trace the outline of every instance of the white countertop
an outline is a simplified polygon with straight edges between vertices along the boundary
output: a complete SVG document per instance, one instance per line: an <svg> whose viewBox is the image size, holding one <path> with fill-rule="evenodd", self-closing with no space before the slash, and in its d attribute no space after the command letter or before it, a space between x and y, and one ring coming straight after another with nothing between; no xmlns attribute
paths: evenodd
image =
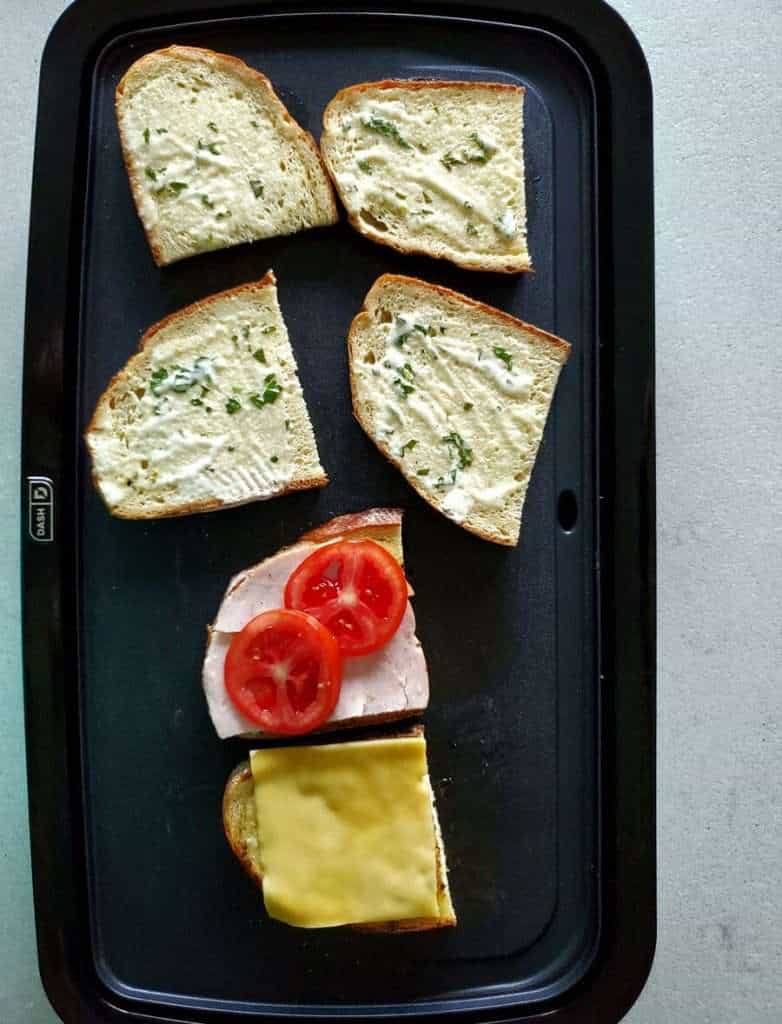
<svg viewBox="0 0 782 1024"><path fill-rule="evenodd" d="M782 230L779 211L782 194L782 4L777 0L725 4L719 0L616 0L614 5L631 23L649 59L655 90L657 314L659 701L659 938L653 976L627 1020L631 1024L776 1024L782 1017L782 742L782 502L782 372ZM0 6L0 37L5 43L0 72L3 124L0 164L0 411L3 442L0 461L0 609L7 642L0 652L0 921L0 1020L6 1024L42 1024L55 1020L38 981L29 872L19 636L18 552L19 409L28 210L38 71L44 40L64 4L61 0L4 0Z"/></svg>

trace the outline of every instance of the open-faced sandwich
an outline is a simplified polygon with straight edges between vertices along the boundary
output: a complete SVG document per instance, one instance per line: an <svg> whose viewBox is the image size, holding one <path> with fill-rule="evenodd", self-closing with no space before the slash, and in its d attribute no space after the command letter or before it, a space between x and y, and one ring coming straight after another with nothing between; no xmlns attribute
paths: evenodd
<svg viewBox="0 0 782 1024"><path fill-rule="evenodd" d="M353 409L358 422L383 454L402 472L413 488L436 509L468 531L497 544L514 545L518 542L524 501L561 370L570 356L569 342L455 291L414 278L385 273L375 281L350 328L348 342Z"/></svg>
<svg viewBox="0 0 782 1024"><path fill-rule="evenodd" d="M453 926L456 919L449 891L445 855L428 772L424 734L420 727L403 736L312 746L282 747L251 751L249 763L240 764L228 780L223 799L223 822L228 843L252 879L261 887L268 915L291 925L309 928L349 925L372 931L417 931Z"/></svg>
<svg viewBox="0 0 782 1024"><path fill-rule="evenodd" d="M120 518L145 519L187 515L266 499L293 491L324 486L329 480L322 466L285 323L279 306L275 276L271 270L262 279L206 297L152 325L141 338L139 349L113 378L99 399L84 438L91 457L93 482L111 514Z"/></svg>
<svg viewBox="0 0 782 1024"><path fill-rule="evenodd" d="M326 107L321 145L323 156L353 226L366 237L404 252L448 259L459 266L475 270L515 273L532 269L527 239L523 137L524 88L506 83L465 81L388 80L358 84L341 90Z"/></svg>
<svg viewBox="0 0 782 1024"><path fill-rule="evenodd" d="M145 54L130 67L116 89L116 113L123 154L136 207L156 263L161 266L203 252L334 223L338 216L332 189L313 138L296 123L265 76L235 57L200 48L177 45Z"/></svg>
<svg viewBox="0 0 782 1024"><path fill-rule="evenodd" d="M298 542L232 578L214 621L209 627L202 683L211 717L219 737L298 734L318 730L391 721L424 711L428 703L429 689L425 657L415 633L415 617L409 601L410 592L402 566L401 511L393 509L374 509L337 518L306 534Z"/></svg>

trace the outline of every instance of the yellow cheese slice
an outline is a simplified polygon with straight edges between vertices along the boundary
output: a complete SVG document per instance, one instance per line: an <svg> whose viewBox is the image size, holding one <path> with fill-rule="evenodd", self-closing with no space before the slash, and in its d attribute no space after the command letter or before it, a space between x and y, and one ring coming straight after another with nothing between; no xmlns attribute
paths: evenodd
<svg viewBox="0 0 782 1024"><path fill-rule="evenodd" d="M270 916L293 925L313 928L353 923L439 917L433 812L424 738L416 736L305 747L266 749L251 752L251 758L263 875L264 904Z"/></svg>

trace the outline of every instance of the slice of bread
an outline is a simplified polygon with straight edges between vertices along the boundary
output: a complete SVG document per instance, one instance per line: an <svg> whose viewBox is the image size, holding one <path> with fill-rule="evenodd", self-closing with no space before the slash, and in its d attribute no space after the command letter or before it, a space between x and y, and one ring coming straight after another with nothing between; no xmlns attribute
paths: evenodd
<svg viewBox="0 0 782 1024"><path fill-rule="evenodd" d="M294 121L265 76L237 58L200 48L173 46L146 54L132 65L116 88L116 112L122 148L135 203L157 265L164 265L206 251L332 223L338 219L335 197L313 138Z"/></svg>
<svg viewBox="0 0 782 1024"><path fill-rule="evenodd" d="M390 508L375 508L334 518L305 534L296 542L232 578L212 624L207 627L207 644L202 672L202 683L210 716L219 737L223 739L235 737L252 738L262 736L257 724L244 717L228 696L224 683L225 659L235 636L254 616L282 605L285 584L292 571L319 546L343 540L357 541L368 539L382 546L403 566L402 537L402 511ZM372 654L344 660L342 686L339 700L332 714L317 732L380 724L422 713L428 705L429 687L427 667L421 644L415 634L415 615L409 603L398 631L385 647Z"/></svg>
<svg viewBox="0 0 782 1024"><path fill-rule="evenodd" d="M351 86L340 91L326 107L320 149L353 226L367 237L405 252L445 258L467 269L512 273L531 270L527 241L523 145L523 88L500 83L402 80L390 80Z"/></svg>
<svg viewBox="0 0 782 1024"><path fill-rule="evenodd" d="M113 378L99 400L84 437L92 459L93 482L111 513L120 518L145 519L185 515L269 498L292 491L324 486L329 481L321 466L290 343L279 306L274 275L270 270L262 280L213 295L172 314L153 326L142 337L139 350Z"/></svg>
<svg viewBox="0 0 782 1024"><path fill-rule="evenodd" d="M222 806L223 827L229 845L249 877L262 891L264 873L259 840L253 777L249 762L244 760L230 775L224 791ZM455 926L456 918L450 894L444 845L431 784L427 779L431 798L436 850L437 901L440 913L437 917L411 918L395 921L374 922L341 926L364 932L392 932L423 931ZM418 726L397 735L423 736L422 727Z"/></svg>
<svg viewBox="0 0 782 1024"><path fill-rule="evenodd" d="M517 544L523 503L559 374L571 351L568 342L454 291L413 278L386 274L375 281L350 329L348 343L354 416L384 455L402 472L415 490L448 518L484 539L510 546Z"/></svg>

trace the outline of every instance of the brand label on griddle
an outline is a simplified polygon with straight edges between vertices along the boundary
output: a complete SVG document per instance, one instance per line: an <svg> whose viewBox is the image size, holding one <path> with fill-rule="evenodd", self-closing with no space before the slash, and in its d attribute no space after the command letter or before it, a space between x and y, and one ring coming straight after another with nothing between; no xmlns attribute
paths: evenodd
<svg viewBox="0 0 782 1024"><path fill-rule="evenodd" d="M54 491L51 479L47 477L37 476L31 476L27 478L28 484L28 528L29 536L34 540L40 542L52 542L54 538Z"/></svg>

